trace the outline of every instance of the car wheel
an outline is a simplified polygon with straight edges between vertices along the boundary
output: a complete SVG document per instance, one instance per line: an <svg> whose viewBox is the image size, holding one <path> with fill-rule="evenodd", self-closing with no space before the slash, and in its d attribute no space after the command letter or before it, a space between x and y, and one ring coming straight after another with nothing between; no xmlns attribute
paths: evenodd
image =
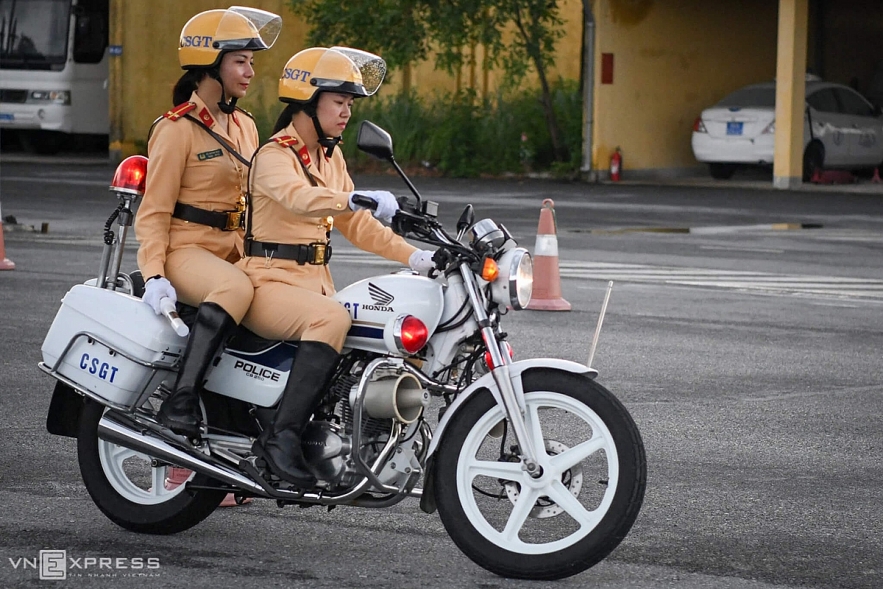
<svg viewBox="0 0 883 589"><path fill-rule="evenodd" d="M825 154L824 147L819 141L812 141L807 146L804 153L803 164L803 181L810 181L816 172L821 172L824 166L824 162Z"/></svg>
<svg viewBox="0 0 883 589"><path fill-rule="evenodd" d="M709 166L711 177L718 180L728 180L734 175L737 166L735 164L717 163L711 163Z"/></svg>

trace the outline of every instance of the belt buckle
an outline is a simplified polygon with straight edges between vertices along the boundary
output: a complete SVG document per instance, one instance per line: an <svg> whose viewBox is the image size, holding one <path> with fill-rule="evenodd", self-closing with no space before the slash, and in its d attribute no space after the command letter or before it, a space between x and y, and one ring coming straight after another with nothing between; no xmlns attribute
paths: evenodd
<svg viewBox="0 0 883 589"><path fill-rule="evenodd" d="M227 231L233 231L241 228L242 224L242 211L236 211L234 212L227 212L227 219L225 229Z"/></svg>
<svg viewBox="0 0 883 589"><path fill-rule="evenodd" d="M313 249L313 258L309 263L312 265L324 265L325 263L326 244L316 243L310 245Z"/></svg>

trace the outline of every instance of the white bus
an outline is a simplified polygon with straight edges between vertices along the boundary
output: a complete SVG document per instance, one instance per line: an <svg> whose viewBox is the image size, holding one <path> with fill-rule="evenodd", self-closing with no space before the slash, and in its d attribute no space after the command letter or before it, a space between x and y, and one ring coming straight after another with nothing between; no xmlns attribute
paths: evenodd
<svg viewBox="0 0 883 589"><path fill-rule="evenodd" d="M109 131L108 104L108 46L109 0L0 0L0 133L16 132L24 148L41 153L56 153L72 134L107 135Z"/></svg>

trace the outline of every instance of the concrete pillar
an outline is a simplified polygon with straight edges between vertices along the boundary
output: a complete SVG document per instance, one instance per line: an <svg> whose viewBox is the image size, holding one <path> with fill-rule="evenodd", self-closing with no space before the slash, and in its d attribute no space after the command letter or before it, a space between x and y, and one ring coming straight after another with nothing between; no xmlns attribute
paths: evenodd
<svg viewBox="0 0 883 589"><path fill-rule="evenodd" d="M108 99L110 128L109 133L109 161L116 166L125 156L122 143L124 138L123 119L125 108L123 99L122 68L123 57L120 53L109 57ZM110 25L109 30L109 45L131 50L131 48L124 45L123 14L123 0L111 0L109 8Z"/></svg>
<svg viewBox="0 0 883 589"><path fill-rule="evenodd" d="M777 49L774 172L773 186L780 189L792 189L802 185L803 148L805 105L805 81L807 49L808 0L779 0L778 38Z"/></svg>

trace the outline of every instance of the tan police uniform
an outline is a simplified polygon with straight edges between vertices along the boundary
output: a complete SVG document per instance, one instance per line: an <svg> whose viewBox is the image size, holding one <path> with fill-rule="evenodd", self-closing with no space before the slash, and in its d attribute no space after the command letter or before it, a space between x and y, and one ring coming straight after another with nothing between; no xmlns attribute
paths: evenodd
<svg viewBox="0 0 883 589"><path fill-rule="evenodd" d="M164 275L175 288L179 300L194 307L205 301L219 304L238 324L252 301L253 290L250 280L232 264L242 257L243 229L226 230L177 218L173 214L179 203L207 211L234 211L242 206L247 183L248 167L237 159L203 128L183 116L188 115L200 120L246 159L250 159L260 141L254 121L241 110L228 115L227 130L215 121L201 98L194 92L188 102L168 112L154 127L148 146L149 157L145 193L136 216L134 227L139 243L138 264L145 279L157 275ZM236 216L229 216L231 226L235 224Z"/></svg>
<svg viewBox="0 0 883 589"><path fill-rule="evenodd" d="M324 158L324 151L310 153L291 124L273 137L274 141L259 149L252 165L250 219L254 250L236 264L251 278L255 291L253 302L243 321L244 325L262 337L277 340L323 341L340 352L351 322L348 311L338 302L330 298L335 291L328 265L297 262L261 253L257 242L275 244L319 244L315 251L320 253L332 224L355 246L407 266L410 255L417 249L377 220L366 209L354 212L349 208L349 195L354 189L341 149L334 150L331 158Z"/></svg>

